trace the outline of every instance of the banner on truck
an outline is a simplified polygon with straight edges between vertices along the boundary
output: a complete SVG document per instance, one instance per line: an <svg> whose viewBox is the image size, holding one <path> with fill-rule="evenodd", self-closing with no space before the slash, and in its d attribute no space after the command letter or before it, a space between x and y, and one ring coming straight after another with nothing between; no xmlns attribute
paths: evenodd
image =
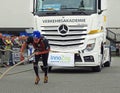
<svg viewBox="0 0 120 93"><path fill-rule="evenodd" d="M72 53L54 53L50 52L49 54L48 61L48 65L51 66L63 66L74 67L74 54Z"/></svg>

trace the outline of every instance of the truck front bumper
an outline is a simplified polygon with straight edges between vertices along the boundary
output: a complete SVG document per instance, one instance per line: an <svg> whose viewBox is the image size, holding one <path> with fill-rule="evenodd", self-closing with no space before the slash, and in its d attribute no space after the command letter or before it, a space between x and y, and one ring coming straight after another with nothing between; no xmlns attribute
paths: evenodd
<svg viewBox="0 0 120 93"><path fill-rule="evenodd" d="M97 66L101 64L101 55L96 52L92 53L88 53L84 54L86 53L82 54L75 54L75 66Z"/></svg>

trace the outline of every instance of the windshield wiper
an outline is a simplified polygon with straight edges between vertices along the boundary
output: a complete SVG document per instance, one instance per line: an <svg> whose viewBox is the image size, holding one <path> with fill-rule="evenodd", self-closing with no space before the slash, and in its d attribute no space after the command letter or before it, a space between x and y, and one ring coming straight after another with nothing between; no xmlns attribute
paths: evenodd
<svg viewBox="0 0 120 93"><path fill-rule="evenodd" d="M58 15L58 12L54 11L39 11L35 14L40 15L47 15L51 16L54 15Z"/></svg>
<svg viewBox="0 0 120 93"><path fill-rule="evenodd" d="M73 11L72 14L79 14L84 15L88 15L85 11L81 10L83 11Z"/></svg>
<svg viewBox="0 0 120 93"><path fill-rule="evenodd" d="M78 8L60 8L62 9L66 9L70 10L75 9L80 9Z"/></svg>
<svg viewBox="0 0 120 93"><path fill-rule="evenodd" d="M57 12L46 12L47 15L57 15Z"/></svg>

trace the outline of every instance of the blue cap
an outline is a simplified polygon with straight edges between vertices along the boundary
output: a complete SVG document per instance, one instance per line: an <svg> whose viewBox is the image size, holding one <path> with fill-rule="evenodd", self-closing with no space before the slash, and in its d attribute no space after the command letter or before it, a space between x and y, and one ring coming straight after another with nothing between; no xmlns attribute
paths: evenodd
<svg viewBox="0 0 120 93"><path fill-rule="evenodd" d="M41 37L41 33L37 30L33 32L33 38L40 38Z"/></svg>

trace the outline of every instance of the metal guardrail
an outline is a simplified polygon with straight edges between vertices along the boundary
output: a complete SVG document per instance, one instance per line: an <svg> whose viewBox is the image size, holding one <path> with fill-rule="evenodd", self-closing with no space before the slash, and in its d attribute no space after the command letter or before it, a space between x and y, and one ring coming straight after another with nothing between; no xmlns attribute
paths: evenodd
<svg viewBox="0 0 120 93"><path fill-rule="evenodd" d="M107 39L116 43L120 43L120 28L107 28Z"/></svg>
<svg viewBox="0 0 120 93"><path fill-rule="evenodd" d="M120 26L119 28L113 27L111 28L107 28L107 34L106 38L110 41L111 51L111 55L114 56L120 56Z"/></svg>

